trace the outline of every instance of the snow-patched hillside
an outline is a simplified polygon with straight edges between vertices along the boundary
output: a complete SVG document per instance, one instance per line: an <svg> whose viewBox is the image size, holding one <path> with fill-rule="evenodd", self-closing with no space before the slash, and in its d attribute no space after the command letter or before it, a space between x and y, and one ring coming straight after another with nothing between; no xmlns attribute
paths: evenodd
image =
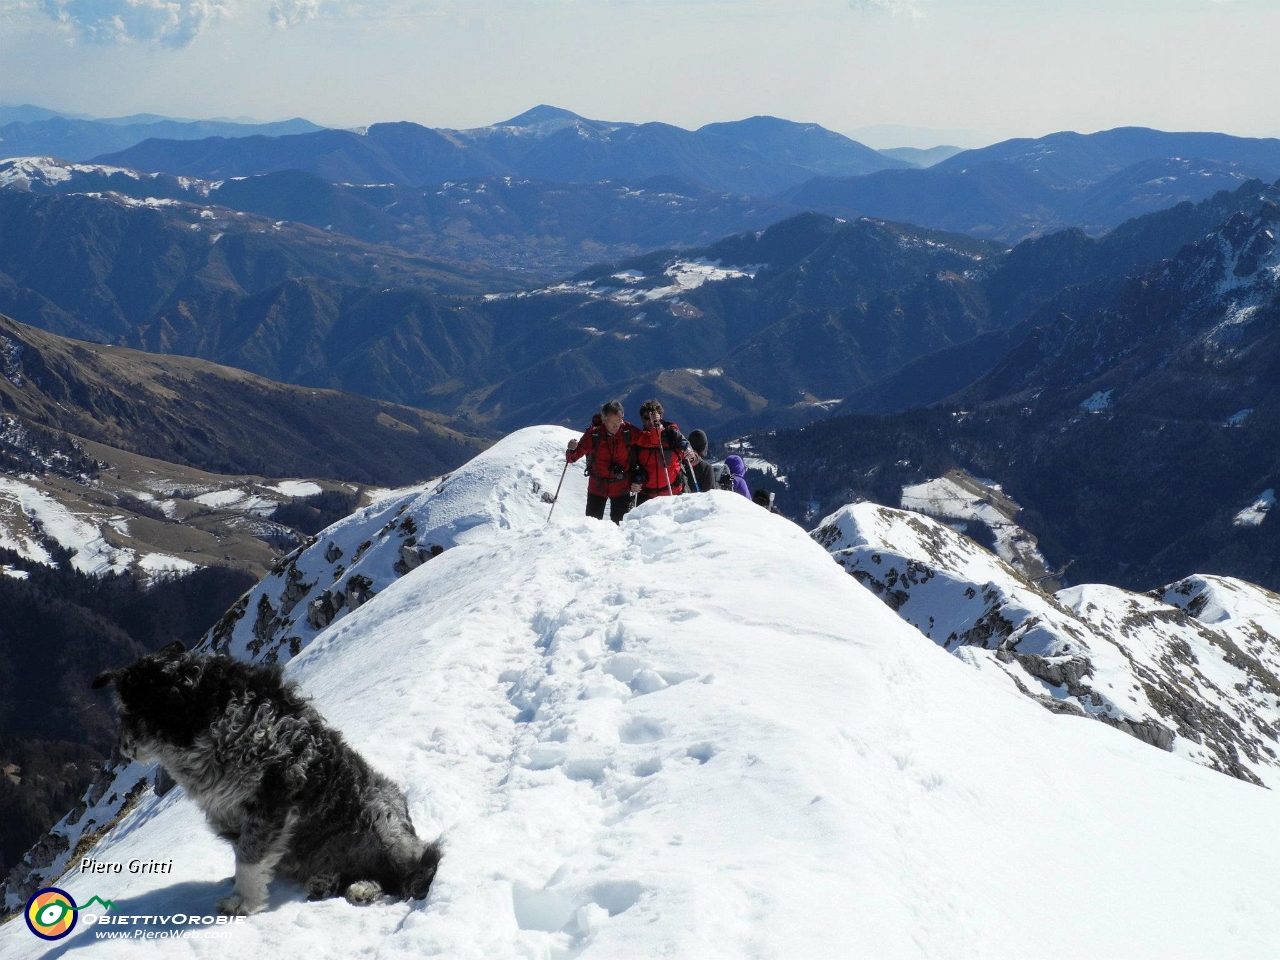
<svg viewBox="0 0 1280 960"><path fill-rule="evenodd" d="M300 645L286 669L353 744L404 787L421 834L443 838L446 856L428 901L355 908L339 900L307 904L300 889L278 884L269 910L246 921L228 940L96 941L92 925L78 927L65 947L99 956L444 957L572 957L1269 956L1280 924L1280 838L1268 826L1280 812L1274 793L1201 768L1079 717L1049 714L1003 682L948 655L845 573L800 527L722 491L647 503L618 526L582 519L583 479L571 469L564 500L548 525L543 492L554 487L568 430L537 428L514 434L430 492L410 494L325 533L310 550L359 548L369 576L404 559L399 524L413 516L416 547L453 541L441 554L375 586L374 595ZM102 896L135 915L206 911L227 888L233 857L178 788L158 798L145 786L137 803L92 851L98 859L173 858L172 875L66 876L59 883L78 897ZM17 959L46 952L19 922L0 927L0 954ZM233 625L223 645L244 654L242 627ZM305 553L298 561L305 579L321 574ZM256 655L290 648L269 640Z"/></svg>
<svg viewBox="0 0 1280 960"><path fill-rule="evenodd" d="M1046 594L998 557L943 524L914 513L863 503L846 507L825 519L813 535L845 569L927 636L975 667L991 672L1052 711L1091 716L1161 748L1241 779L1277 786L1280 777L1280 597L1244 581L1196 576L1145 596L1108 586L1089 585Z"/></svg>

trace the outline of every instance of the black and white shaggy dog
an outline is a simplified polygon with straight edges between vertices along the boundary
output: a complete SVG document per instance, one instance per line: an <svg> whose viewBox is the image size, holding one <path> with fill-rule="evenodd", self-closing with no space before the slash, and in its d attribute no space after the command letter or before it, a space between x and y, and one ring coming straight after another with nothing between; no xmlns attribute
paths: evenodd
<svg viewBox="0 0 1280 960"><path fill-rule="evenodd" d="M122 726L120 749L127 756L146 762L157 761L202 809L216 833L233 844L236 856L235 889L216 905L223 914L252 914L266 907L268 885L277 872L302 883L311 900L343 895L352 903L370 903L384 894L400 898L425 899L441 856L439 847L417 838L402 791L368 764L272 666L246 664L223 656L199 657L175 642L125 668L104 672L93 681L94 690L113 683Z"/></svg>

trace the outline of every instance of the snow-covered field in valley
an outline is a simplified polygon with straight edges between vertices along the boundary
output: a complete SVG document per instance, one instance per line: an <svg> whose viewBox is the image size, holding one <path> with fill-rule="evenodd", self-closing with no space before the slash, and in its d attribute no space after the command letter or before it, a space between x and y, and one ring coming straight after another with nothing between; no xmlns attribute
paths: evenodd
<svg viewBox="0 0 1280 960"><path fill-rule="evenodd" d="M309 589L327 551L331 584L367 563L373 595L318 630L299 631L300 654L268 644L334 727L405 789L420 835L442 838L446 854L428 900L356 908L339 899L308 904L300 887L277 881L268 910L238 925L227 939L106 940L87 922L53 946L34 938L19 919L0 928L2 957L65 956L572 958L1274 957L1280 924L1280 804L1273 792L1212 771L1083 717L1053 715L993 674L959 660L894 613L796 525L728 492L651 501L616 526L581 517L586 480L571 466L551 523L545 521L570 431L547 427L518 431L438 485L383 500L323 534L296 562ZM228 889L234 858L178 787L159 799L150 791L91 852L98 860L173 859L172 874L79 876L73 868L58 883L83 902L96 894L130 915L206 914ZM281 595L284 570L255 591L228 644L240 656L262 599ZM404 516L413 518L413 542L447 547L394 579L389 570L406 548Z"/></svg>

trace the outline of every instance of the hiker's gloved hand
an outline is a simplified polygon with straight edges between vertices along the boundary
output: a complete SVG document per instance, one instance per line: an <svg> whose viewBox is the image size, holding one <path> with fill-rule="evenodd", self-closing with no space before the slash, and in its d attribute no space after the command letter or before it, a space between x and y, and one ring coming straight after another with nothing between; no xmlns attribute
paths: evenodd
<svg viewBox="0 0 1280 960"><path fill-rule="evenodd" d="M639 493L641 489L641 484L634 482L631 483L629 492L633 497Z"/></svg>
<svg viewBox="0 0 1280 960"><path fill-rule="evenodd" d="M569 460L569 455L575 451L578 445L578 439L571 439L568 443L566 453L566 460Z"/></svg>

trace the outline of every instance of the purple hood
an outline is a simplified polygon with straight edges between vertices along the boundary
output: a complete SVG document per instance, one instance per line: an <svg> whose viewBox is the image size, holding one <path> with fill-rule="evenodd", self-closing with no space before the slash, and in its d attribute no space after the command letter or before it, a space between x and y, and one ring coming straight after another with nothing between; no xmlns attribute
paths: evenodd
<svg viewBox="0 0 1280 960"><path fill-rule="evenodd" d="M749 499L751 494L744 478L745 470L745 465L741 457L735 454L725 458L725 464L732 476L732 485L733 491Z"/></svg>

